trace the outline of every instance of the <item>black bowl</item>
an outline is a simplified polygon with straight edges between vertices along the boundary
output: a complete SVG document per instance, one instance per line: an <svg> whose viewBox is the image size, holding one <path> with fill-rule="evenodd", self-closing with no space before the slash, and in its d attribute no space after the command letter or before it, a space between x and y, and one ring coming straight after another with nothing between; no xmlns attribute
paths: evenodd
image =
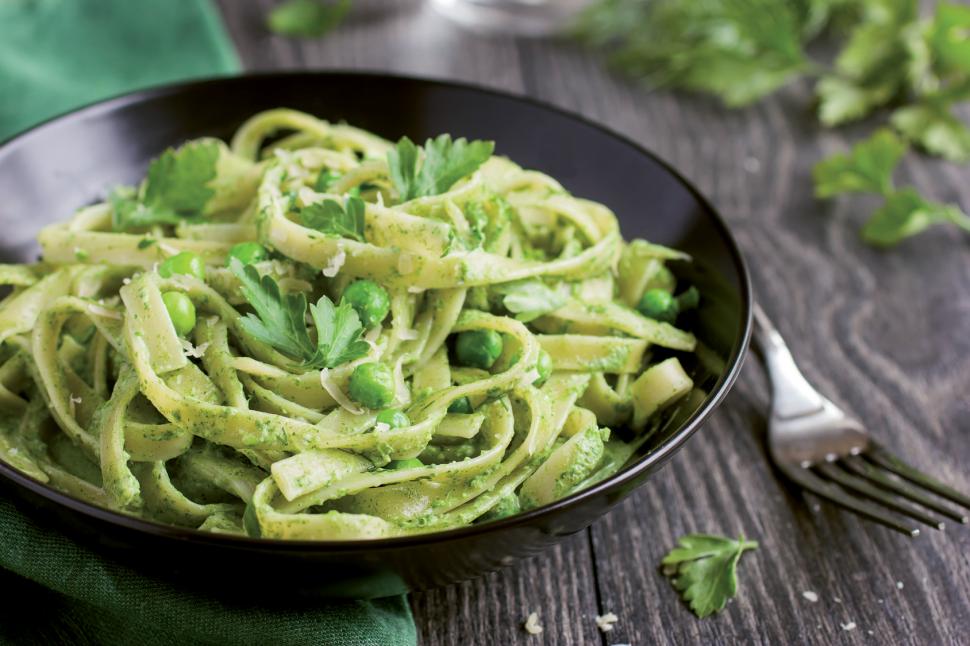
<svg viewBox="0 0 970 646"><path fill-rule="evenodd" d="M238 573L249 587L283 579L288 591L328 596L373 597L447 584L483 574L531 554L587 526L649 478L701 426L735 381L749 342L750 290L746 268L726 225L694 187L672 169L633 142L577 116L526 99L466 85L375 74L347 73L299 73L245 76L167 86L108 100L48 121L0 146L0 261L27 262L37 258L36 234L42 225L68 217L77 207L100 199L115 185L139 181L150 159L166 147L206 134L226 138L248 117L261 110L283 106L303 110L330 120L343 120L395 140L405 134L416 140L443 133L495 140L497 152L557 178L572 193L604 203L617 213L625 237L643 237L687 251L696 261L678 269L705 296L694 326L700 338L723 359L723 368L709 380L709 396L687 420L654 436L635 463L594 487L535 510L495 522L426 535L368 541L278 541L219 535L154 523L102 509L60 493L0 463L0 480L23 508L51 525L141 568L155 568L201 584L215 580L224 591Z"/></svg>

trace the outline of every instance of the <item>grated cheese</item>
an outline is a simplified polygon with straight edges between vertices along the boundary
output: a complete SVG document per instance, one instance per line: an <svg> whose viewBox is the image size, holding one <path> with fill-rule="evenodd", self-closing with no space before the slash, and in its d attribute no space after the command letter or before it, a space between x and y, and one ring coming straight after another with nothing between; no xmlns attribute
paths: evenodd
<svg viewBox="0 0 970 646"><path fill-rule="evenodd" d="M854 621L851 621L847 623L840 623L841 628L845 631L851 631L856 629L858 627Z"/></svg>
<svg viewBox="0 0 970 646"><path fill-rule="evenodd" d="M180 342L187 357L194 358L202 358L210 344L209 341L198 346L194 346L191 342L185 339L180 339Z"/></svg>
<svg viewBox="0 0 970 646"><path fill-rule="evenodd" d="M336 276L346 260L346 253L341 247L336 254L329 259L327 266L322 269L322 273L325 277L332 278Z"/></svg>
<svg viewBox="0 0 970 646"><path fill-rule="evenodd" d="M324 368L320 372L320 381L322 386L327 392L341 407L356 415L362 414L364 410L356 405L342 392L337 384L331 380L329 369Z"/></svg>
<svg viewBox="0 0 970 646"><path fill-rule="evenodd" d="M596 624L600 631L605 633L613 630L615 624L619 619L617 615L611 612L604 614L595 618Z"/></svg>
<svg viewBox="0 0 970 646"><path fill-rule="evenodd" d="M528 616L524 624L524 628L530 635L537 635L543 633L543 628L538 621L538 614L535 612L531 612Z"/></svg>
<svg viewBox="0 0 970 646"><path fill-rule="evenodd" d="M816 592L810 591L805 591L801 593L805 599L813 603L817 602L819 598Z"/></svg>

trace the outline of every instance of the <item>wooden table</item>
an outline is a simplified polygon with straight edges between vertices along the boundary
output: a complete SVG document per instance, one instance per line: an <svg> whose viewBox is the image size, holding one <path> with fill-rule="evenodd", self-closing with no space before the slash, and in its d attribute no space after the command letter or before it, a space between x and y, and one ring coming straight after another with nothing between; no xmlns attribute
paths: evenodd
<svg viewBox="0 0 970 646"><path fill-rule="evenodd" d="M357 0L352 17L337 31L319 40L295 41L269 35L262 18L274 1L219 0L246 69L371 69L469 81L528 95L588 116L645 144L693 180L726 217L749 260L756 291L788 341L809 379L840 405L861 415L880 439L912 462L970 491L970 256L967 237L949 229L934 230L886 254L863 245L856 233L869 207L863 200L825 204L813 199L809 169L818 158L838 151L866 131L822 131L811 114L812 88L803 82L748 110L728 111L711 99L648 91L606 72L598 61L566 43L476 37L458 30L418 1ZM661 473L607 517L544 555L479 580L411 596L422 644L763 644L896 643L956 644L970 641L970 528L951 525L945 533L928 530L914 540L865 522L785 487L768 466L763 446L767 392L760 366L751 358L730 396L711 421ZM694 531L748 535L762 546L742 559L738 596L721 615L699 621L684 606L658 569L659 560L681 535ZM904 165L901 176L936 199L970 205L969 170L913 156ZM546 631L534 638L521 629L524 618L535 610ZM613 632L600 634L593 619L609 611L620 616ZM803 591L817 592L818 602L805 600Z"/></svg>

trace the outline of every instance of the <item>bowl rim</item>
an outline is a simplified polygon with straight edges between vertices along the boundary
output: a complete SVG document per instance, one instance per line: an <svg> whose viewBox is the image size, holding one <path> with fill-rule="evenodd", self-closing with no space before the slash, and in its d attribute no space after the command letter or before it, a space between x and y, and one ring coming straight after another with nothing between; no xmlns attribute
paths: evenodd
<svg viewBox="0 0 970 646"><path fill-rule="evenodd" d="M388 550L428 545L532 524L535 520L576 505L632 481L643 473L661 465L683 446L725 398L741 371L752 334L752 288L749 270L735 238L720 213L695 185L663 159L626 135L583 115L527 95L464 81L367 69L246 72L241 74L212 76L148 87L92 102L51 117L0 142L0 159L29 140L32 134L58 122L99 116L133 105L174 95L201 87L264 80L347 78L355 77L371 81L390 80L479 93L517 102L555 113L599 131L649 158L681 184L707 213L727 247L738 274L741 300L742 328L727 359L727 366L704 403L682 426L657 448L622 470L588 488L534 509L480 525L470 525L419 534L371 539L334 540L276 539L209 532L167 524L106 509L59 491L0 461L0 475L35 494L82 514L126 529L161 537L201 543L214 547L242 549L271 549L292 552L318 551L347 552Z"/></svg>

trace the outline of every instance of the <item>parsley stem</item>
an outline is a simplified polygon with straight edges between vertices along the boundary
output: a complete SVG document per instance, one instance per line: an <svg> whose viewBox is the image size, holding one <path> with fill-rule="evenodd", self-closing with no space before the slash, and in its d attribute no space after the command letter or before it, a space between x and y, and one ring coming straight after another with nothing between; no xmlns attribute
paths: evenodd
<svg viewBox="0 0 970 646"><path fill-rule="evenodd" d="M946 216L948 220L964 231L970 233L970 216L965 214L957 208L953 207L946 209Z"/></svg>

